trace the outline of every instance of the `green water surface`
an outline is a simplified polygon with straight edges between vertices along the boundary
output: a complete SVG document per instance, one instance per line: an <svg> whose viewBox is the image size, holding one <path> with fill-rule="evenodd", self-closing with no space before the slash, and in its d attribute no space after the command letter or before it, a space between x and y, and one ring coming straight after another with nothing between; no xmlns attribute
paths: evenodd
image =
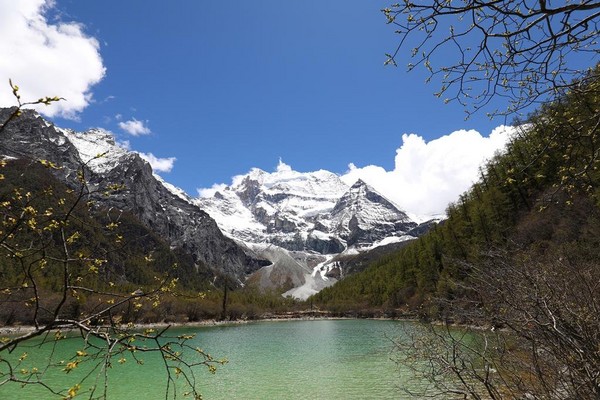
<svg viewBox="0 0 600 400"><path fill-rule="evenodd" d="M391 361L393 345L390 339L402 335L403 325L411 322L372 320L313 320L305 321L260 322L245 324L173 329L172 334L195 334L192 345L203 348L216 358L226 357L229 361L213 375L202 368L198 369L198 386L205 399L401 399L408 398L403 389L421 385L409 378L410 374ZM139 366L129 358L123 365L114 362L109 375L109 399L145 400L164 399L166 384L164 367L159 357L143 356L144 364ZM34 400L59 398L38 387L21 388L18 384L0 386L0 399ZM76 377L59 369L52 374L47 375L46 380L55 388L69 388ZM61 342L52 355L56 359L76 352L82 343L74 339ZM52 350L45 348L29 348L27 362L40 366L49 357ZM90 398L84 386L76 398Z"/></svg>

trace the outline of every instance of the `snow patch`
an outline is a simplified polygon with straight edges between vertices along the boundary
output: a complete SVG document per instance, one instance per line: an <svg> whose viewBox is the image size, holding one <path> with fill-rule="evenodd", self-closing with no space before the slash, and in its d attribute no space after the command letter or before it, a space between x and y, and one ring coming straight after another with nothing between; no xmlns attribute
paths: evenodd
<svg viewBox="0 0 600 400"><path fill-rule="evenodd" d="M79 154L81 160L95 173L104 174L112 170L119 164L121 157L127 155L128 151L116 144L114 136L111 132L101 129L96 128L85 132L77 132L67 129L55 128L60 132L75 146Z"/></svg>
<svg viewBox="0 0 600 400"><path fill-rule="evenodd" d="M301 300L305 300L327 287L331 286L337 282L337 279L331 278L324 276L329 269L325 267L331 260L335 256L331 255L326 258L326 260L314 267L312 273L305 275L305 284L287 291L281 296L286 297L292 297Z"/></svg>
<svg viewBox="0 0 600 400"><path fill-rule="evenodd" d="M388 237L381 240L372 244L371 246L365 247L360 249L362 252L371 250L375 248L395 243L399 243L407 241L416 239L416 237L409 235L401 235L403 236L398 236Z"/></svg>

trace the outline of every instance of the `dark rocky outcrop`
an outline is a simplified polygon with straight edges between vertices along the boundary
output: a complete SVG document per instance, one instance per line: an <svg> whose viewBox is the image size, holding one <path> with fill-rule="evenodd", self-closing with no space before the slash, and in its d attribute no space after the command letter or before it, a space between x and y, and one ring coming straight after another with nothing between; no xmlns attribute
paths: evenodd
<svg viewBox="0 0 600 400"><path fill-rule="evenodd" d="M150 165L134 152L125 152L113 168L101 173L85 167L86 177L91 188L100 188L110 184L123 184L125 189L109 196L99 192L93 197L104 206L130 211L144 224L167 241L174 248L179 248L192 256L195 262L206 265L217 274L225 274L233 276L241 281L247 275L268 264L269 261L255 258L241 248L232 240L224 236L212 218L197 206L187 201L168 190L153 174ZM75 174L87 160L82 160L77 149L66 136L64 132L47 122L32 110L23 110L22 115L10 121L0 133L0 154L5 156L35 160L47 160L62 167L54 173L68 185L73 187L77 185ZM0 121L6 121L14 109L0 109Z"/></svg>

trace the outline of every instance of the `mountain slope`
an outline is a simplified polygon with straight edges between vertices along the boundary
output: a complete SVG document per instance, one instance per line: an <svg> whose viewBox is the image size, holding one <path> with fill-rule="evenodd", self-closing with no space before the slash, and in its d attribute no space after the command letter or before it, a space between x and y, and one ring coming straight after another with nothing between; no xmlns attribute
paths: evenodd
<svg viewBox="0 0 600 400"><path fill-rule="evenodd" d="M116 145L111 134L97 129L84 133L78 133L56 128L31 110L24 110L21 116L11 121L2 132L0 153L10 157L48 160L62 167L55 174L68 185L73 185L77 178L76 174L81 165L85 165L86 177L92 189L112 184L122 184L126 189L110 196L96 195L96 200L104 206L130 211L145 225L167 241L173 247L180 248L191 255L196 263L205 265L217 274L230 274L242 282L246 275L268 264L266 260L254 258L252 254L247 253L232 240L223 235L212 218L198 207L173 191L172 186L166 185L154 176L150 165L136 153L127 151ZM2 109L0 113L0 119L5 120L13 109ZM102 157L94 158L103 153Z"/></svg>
<svg viewBox="0 0 600 400"><path fill-rule="evenodd" d="M302 173L294 171L284 164L280 164L276 172L270 173L256 169L245 175L237 177L232 185L217 191L210 197L202 197L196 200L197 204L213 216L223 231L230 236L248 243L270 243L292 251L306 251L324 254L338 254L350 248L368 247L386 238L403 236L418 226L407 215L360 179L350 188L335 174L325 171Z"/></svg>
<svg viewBox="0 0 600 400"><path fill-rule="evenodd" d="M447 210L448 219L395 253L381 257L362 272L351 276L315 296L315 301L325 308L349 308L374 307L411 309L429 317L446 318L450 315L461 317L485 314L482 299L501 291L488 286L490 281L505 288L513 283L521 284L528 289L522 293L508 291L507 297L538 293L538 287L530 287L537 279L571 273L572 283L562 281L561 288L551 287L552 296L574 286L576 278L591 267L596 271L600 254L600 170L598 117L600 94L598 82L589 82L594 90L571 93L553 104L548 104L535 114L508 145L505 153L498 155L483 166L479 180ZM510 309L511 305L502 304L498 309ZM533 275L523 278L524 271ZM494 299L494 311L498 301ZM497 318L492 314L485 318ZM590 288L580 287L584 292Z"/></svg>
<svg viewBox="0 0 600 400"><path fill-rule="evenodd" d="M348 246L367 247L387 237L404 235L417 226L405 213L401 211L392 203L359 178L337 202L331 213L331 220L334 232L340 237L345 240Z"/></svg>
<svg viewBox="0 0 600 400"><path fill-rule="evenodd" d="M282 291L308 285L308 289L300 292L309 293L331 284L344 275L340 265L349 272L355 269L347 263L332 264L335 255L366 251L381 245L408 240L428 229L429 224L419 225L361 180L349 187L335 174L324 170L300 174L281 162L276 172L270 173L257 169L236 178L233 184L216 192L210 197L192 199L182 191L153 174L150 165L137 154L118 145L110 132L95 128L81 133L58 128L43 119L33 111L24 110L21 116L10 122L2 132L0 151L3 156L49 161L61 167L55 171L56 176L68 185L75 186L82 166L90 191L98 191L94 196L101 206L131 212L148 228L167 241L170 246L190 255L196 264L212 270L215 276L225 275L234 276L239 284L249 283L263 289L277 288ZM121 184L125 189L108 196L103 195L104 187ZM11 109L0 110L0 119L6 119Z"/></svg>
<svg viewBox="0 0 600 400"><path fill-rule="evenodd" d="M106 285L110 281L116 283L121 291L142 286L151 287L156 284L154 277L167 273L179 279L184 288L197 289L206 288L212 272L203 264L195 264L188 255L171 246L149 229L141 224L137 218L129 213L100 207L87 208L85 202L73 208L73 216L66 226L68 232L78 232L78 239L71 242L69 251L73 254L91 254L100 259L106 260L96 272L100 285ZM15 191L29 194L28 206L35 210L50 210L53 216L64 215L75 202L77 192L72 191L46 168L38 162L22 159L9 159L1 169L3 178L0 187L0 197L3 201L2 216L7 219L11 214L11 210L17 209L19 203L13 200ZM37 283L50 292L60 285L61 274L52 271L52 267L47 266L48 273L40 275ZM19 268L11 274L12 256L2 253L0 279L6 286L8 280L13 279L23 272ZM40 235L34 231L19 230L15 240L29 245L24 248L33 253L40 241ZM44 248L44 252L60 259L63 250L61 246L48 245ZM81 266L74 261L70 272L75 274ZM42 227L46 222L38 213L36 221ZM108 223L118 221L118 225L107 229ZM54 238L54 243L60 243L60 239ZM116 240L117 235L123 239ZM47 235L52 235L49 229ZM172 268L176 263L178 268Z"/></svg>
<svg viewBox="0 0 600 400"><path fill-rule="evenodd" d="M232 185L213 190L212 195L198 198L195 203L212 216L224 233L251 248L261 256L272 261L273 265L252 275L248 282L261 288L275 287L288 292L284 294L303 299L334 283L345 275L364 268L364 266L353 266L355 257L347 257L343 263L336 262L336 255L365 252L377 247L410 240L427 231L432 225L432 220L422 224L417 224L395 205L361 180L349 187L337 175L327 171L301 173L280 162L276 172L270 173L257 169L235 178Z"/></svg>

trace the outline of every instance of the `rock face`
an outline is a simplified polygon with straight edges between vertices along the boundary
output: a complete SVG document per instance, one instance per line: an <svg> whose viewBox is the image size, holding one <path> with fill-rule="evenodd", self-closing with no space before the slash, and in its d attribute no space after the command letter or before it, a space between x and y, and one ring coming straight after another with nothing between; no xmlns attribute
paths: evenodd
<svg viewBox="0 0 600 400"><path fill-rule="evenodd" d="M293 251L303 251L324 254L337 254L352 248L361 249L371 247L376 243L390 237L404 237L418 225L396 206L360 179L349 188L336 174L325 171L302 173L293 171L288 167L281 164L276 172L270 173L256 169L244 176L238 177L235 183L217 192L211 197L197 198L196 203L213 217L225 233L232 237L247 243L268 243Z"/></svg>
<svg viewBox="0 0 600 400"><path fill-rule="evenodd" d="M348 188L335 174L327 171L318 171L305 174L293 171L285 165L281 165L276 173L268 173L259 169L253 169L247 174L238 178L233 185L215 193L212 197L197 198L197 204L214 218L224 232L230 236L248 243L267 243L277 245L291 251L313 250L320 253L339 252L345 248L345 244L340 242L338 238L328 233L329 229L319 224L318 219L332 210L336 202Z"/></svg>
<svg viewBox="0 0 600 400"><path fill-rule="evenodd" d="M392 203L359 178L338 201L331 213L331 219L333 223L335 233L340 237L345 240L348 246L367 247L388 237L405 235L418 225Z"/></svg>
<svg viewBox="0 0 600 400"><path fill-rule="evenodd" d="M354 255L381 246L404 242L412 239L428 230L429 225L422 226L413 221L395 205L364 182L360 180L349 186L337 175L327 171L319 171L304 173L294 171L287 165L281 163L273 174L255 168L247 174L235 178L233 184L215 192L211 196L198 198L195 202L213 217L225 234L250 247L260 255L272 261L272 265L253 274L248 282L262 288L277 287L289 290L283 294L303 299L334 283L352 270L351 261L337 262L339 255Z"/></svg>
<svg viewBox="0 0 600 400"><path fill-rule="evenodd" d="M115 144L114 137L108 132L97 129L82 133L57 128L43 119L34 111L24 110L21 116L12 120L0 134L0 154L4 156L50 161L62 167L56 174L70 186L76 185L76 172L84 165L88 182L91 189L103 187L109 184L123 184L125 189L107 197L99 192L95 199L105 206L132 211L143 223L168 241L173 247L177 247L192 255L195 261L209 267L217 274L235 275L242 283L246 276L271 262L253 257L252 253L239 246L230 238L224 236L213 219L185 195L153 174L150 165L136 153L130 152ZM5 121L13 109L1 109L0 121ZM102 157L94 158L103 153Z"/></svg>
<svg viewBox="0 0 600 400"><path fill-rule="evenodd" d="M55 174L68 185L77 186L77 174L83 165L89 189L99 191L94 196L101 205L131 211L144 224L169 242L173 248L179 248L191 255L198 266L202 265L212 270L216 276L225 274L237 278L238 282L253 285L261 289L277 288L295 297L304 298L331 284L353 270L350 261L338 261L340 256L351 256L384 246L409 240L427 231L433 222L418 225L396 206L360 179L350 187L335 174L324 170L300 174L281 162L274 174L253 168L248 174L234 178L233 184L206 197L194 199L152 173L151 166L137 154L118 145L111 133L100 129L93 129L83 133L57 128L33 111L24 110L22 115L8 123L0 133L0 156L50 161L62 167ZM123 185L125 189L105 197L101 189L111 184ZM0 109L0 121L5 121L14 109Z"/></svg>

